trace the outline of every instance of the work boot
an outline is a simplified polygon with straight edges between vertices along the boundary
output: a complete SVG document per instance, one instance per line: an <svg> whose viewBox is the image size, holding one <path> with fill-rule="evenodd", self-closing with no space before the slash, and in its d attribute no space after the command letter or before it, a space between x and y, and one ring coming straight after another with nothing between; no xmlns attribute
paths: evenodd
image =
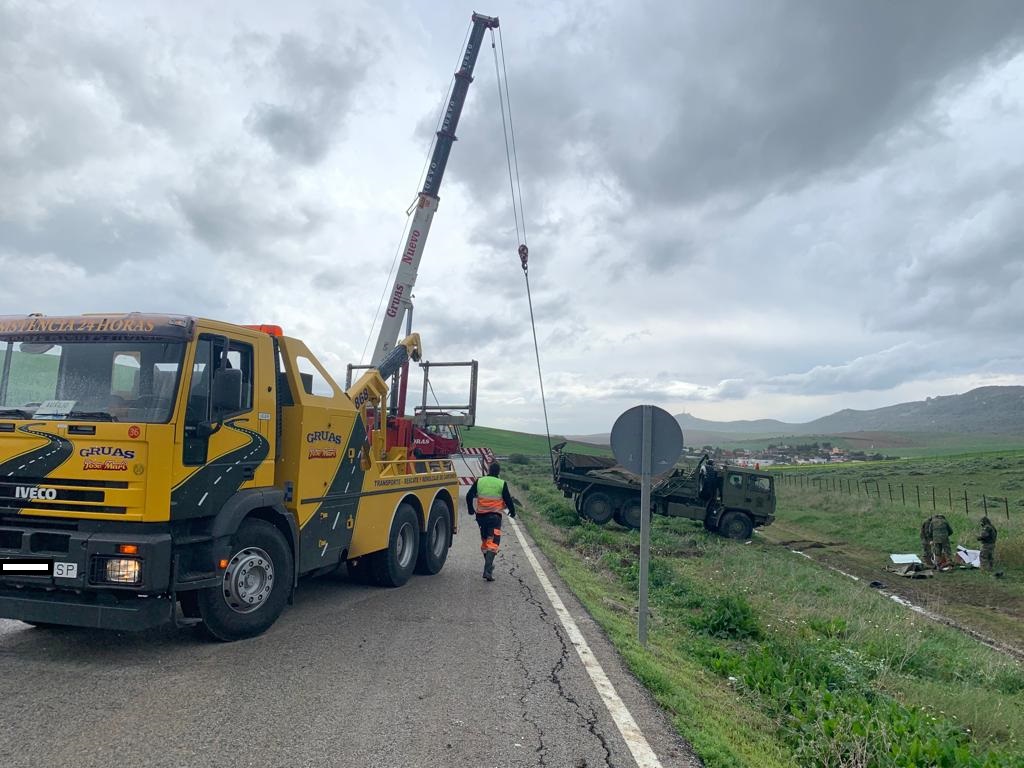
<svg viewBox="0 0 1024 768"><path fill-rule="evenodd" d="M483 578L489 581L494 581L493 570L493 565L495 556L495 552L487 552L484 554L485 566L484 564Z"/></svg>

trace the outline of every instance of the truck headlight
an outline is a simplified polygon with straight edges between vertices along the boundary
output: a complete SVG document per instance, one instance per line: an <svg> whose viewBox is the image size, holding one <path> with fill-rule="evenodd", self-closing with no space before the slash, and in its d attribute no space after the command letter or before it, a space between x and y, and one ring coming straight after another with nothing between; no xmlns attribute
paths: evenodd
<svg viewBox="0 0 1024 768"><path fill-rule="evenodd" d="M113 558L106 560L103 575L104 580L111 583L124 584L138 584L141 579L141 563L138 559L122 558Z"/></svg>

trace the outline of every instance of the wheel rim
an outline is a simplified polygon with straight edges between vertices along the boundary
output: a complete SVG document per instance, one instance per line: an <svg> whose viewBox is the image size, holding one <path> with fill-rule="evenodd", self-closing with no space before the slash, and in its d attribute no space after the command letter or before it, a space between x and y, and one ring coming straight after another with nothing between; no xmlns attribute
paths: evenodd
<svg viewBox="0 0 1024 768"><path fill-rule="evenodd" d="M430 550L434 557L439 557L443 555L447 542L447 531L444 518L439 516L436 523L432 528L429 542Z"/></svg>
<svg viewBox="0 0 1024 768"><path fill-rule="evenodd" d="M588 518L595 522L605 522L612 517L613 510L611 502L601 497L594 497L589 500L585 507L585 513Z"/></svg>
<svg viewBox="0 0 1024 768"><path fill-rule="evenodd" d="M414 539L415 533L412 525L408 523L404 523L399 530L396 545L396 559L399 567L403 569L408 567L411 562L414 549Z"/></svg>
<svg viewBox="0 0 1024 768"><path fill-rule="evenodd" d="M246 547L235 554L230 560L223 577L223 593L226 604L236 613L247 614L257 610L265 603L272 590L275 574L272 560L264 550L256 547Z"/></svg>
<svg viewBox="0 0 1024 768"><path fill-rule="evenodd" d="M725 531L727 536L733 538L744 538L746 535L746 527L745 523L741 518L735 517L731 517L726 523Z"/></svg>

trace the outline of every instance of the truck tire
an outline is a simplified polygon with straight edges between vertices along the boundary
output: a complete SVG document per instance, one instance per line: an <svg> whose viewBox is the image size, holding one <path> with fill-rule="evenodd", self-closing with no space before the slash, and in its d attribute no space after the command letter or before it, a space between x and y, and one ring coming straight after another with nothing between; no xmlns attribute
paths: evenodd
<svg viewBox="0 0 1024 768"><path fill-rule="evenodd" d="M721 518L718 527L718 532L724 537L740 540L746 540L751 537L753 530L753 522L748 514L735 510L729 510Z"/></svg>
<svg viewBox="0 0 1024 768"><path fill-rule="evenodd" d="M224 569L221 586L202 590L197 593L197 600L205 631L216 640L228 642L257 636L267 630L277 619L285 608L293 580L294 561L291 549L281 532L270 523L257 519L246 519L232 538L228 568Z"/></svg>
<svg viewBox="0 0 1024 768"><path fill-rule="evenodd" d="M426 530L421 535L415 572L424 575L434 575L441 571L446 561L451 543L451 515L448 505L441 499L434 499L427 522Z"/></svg>
<svg viewBox="0 0 1024 768"><path fill-rule="evenodd" d="M641 505L639 500L630 498L624 501L620 509L617 521L622 525L632 530L638 530L641 525Z"/></svg>
<svg viewBox="0 0 1024 768"><path fill-rule="evenodd" d="M581 510L584 517L599 525L603 525L613 518L615 510L615 505L612 499L608 494L601 491L591 491L584 495L581 504Z"/></svg>
<svg viewBox="0 0 1024 768"><path fill-rule="evenodd" d="M404 585L412 575L417 562L420 539L419 519L413 508L405 503L401 503L396 511L389 535L388 549L373 556L371 567L373 571L374 580L378 585L392 588Z"/></svg>

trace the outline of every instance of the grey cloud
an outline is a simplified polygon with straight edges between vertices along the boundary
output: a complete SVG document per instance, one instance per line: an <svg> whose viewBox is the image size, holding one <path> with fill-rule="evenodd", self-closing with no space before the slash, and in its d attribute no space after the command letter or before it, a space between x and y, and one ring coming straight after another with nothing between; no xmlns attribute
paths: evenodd
<svg viewBox="0 0 1024 768"><path fill-rule="evenodd" d="M223 152L204 159L194 168L190 184L173 192L172 200L197 238L215 251L271 256L277 255L274 250L282 243L289 242L293 247L314 235L324 226L327 216L323 210L302 198L295 199L294 191L288 189L289 177L285 170L265 167L237 153Z"/></svg>
<svg viewBox="0 0 1024 768"><path fill-rule="evenodd" d="M1016 0L992 0L977 5L950 1L815 3L778 0L756 3L685 4L648 1L605 21L594 44L572 49L554 35L536 41L534 50L556 52L510 72L513 104L529 104L529 119L516 123L521 169L532 186L571 173L600 176L602 170L618 179L636 200L654 206L690 202L721 194L762 195L774 188L790 188L823 171L841 168L885 147L883 139L897 129L907 131L907 120L928 107L937 92L972 76L983 63L1002 60L1020 48L1024 14ZM490 83L480 85L460 132L463 144L451 162L454 174L471 185L476 196L491 196L500 191L504 161L496 94ZM512 63L529 57L510 49Z"/></svg>
<svg viewBox="0 0 1024 768"><path fill-rule="evenodd" d="M878 352L861 356L841 365L818 365L803 373L793 373L769 378L759 384L758 389L767 392L782 392L798 394L825 394L890 389L906 381L924 377L937 371L960 367L954 363L951 367L945 349L935 344L920 345L905 343ZM969 370L969 366L962 367Z"/></svg>
<svg viewBox="0 0 1024 768"><path fill-rule="evenodd" d="M155 262L168 251L176 239L176 232L171 223L148 213L124 207L108 200L77 200L50 207L41 219L29 223L6 219L0 214L0 252L7 251L28 257L52 255L66 264L79 266L89 274L113 272L123 264L137 262Z"/></svg>
<svg viewBox="0 0 1024 768"><path fill-rule="evenodd" d="M314 165L322 160L341 137L342 127L353 102L354 92L364 78L370 50L367 43L359 39L350 47L322 42L315 44L299 34L284 34L281 38L273 57L273 65L281 86L281 101L277 103L260 102L253 106L246 120L247 125L252 132L263 139L280 155L307 165Z"/></svg>

